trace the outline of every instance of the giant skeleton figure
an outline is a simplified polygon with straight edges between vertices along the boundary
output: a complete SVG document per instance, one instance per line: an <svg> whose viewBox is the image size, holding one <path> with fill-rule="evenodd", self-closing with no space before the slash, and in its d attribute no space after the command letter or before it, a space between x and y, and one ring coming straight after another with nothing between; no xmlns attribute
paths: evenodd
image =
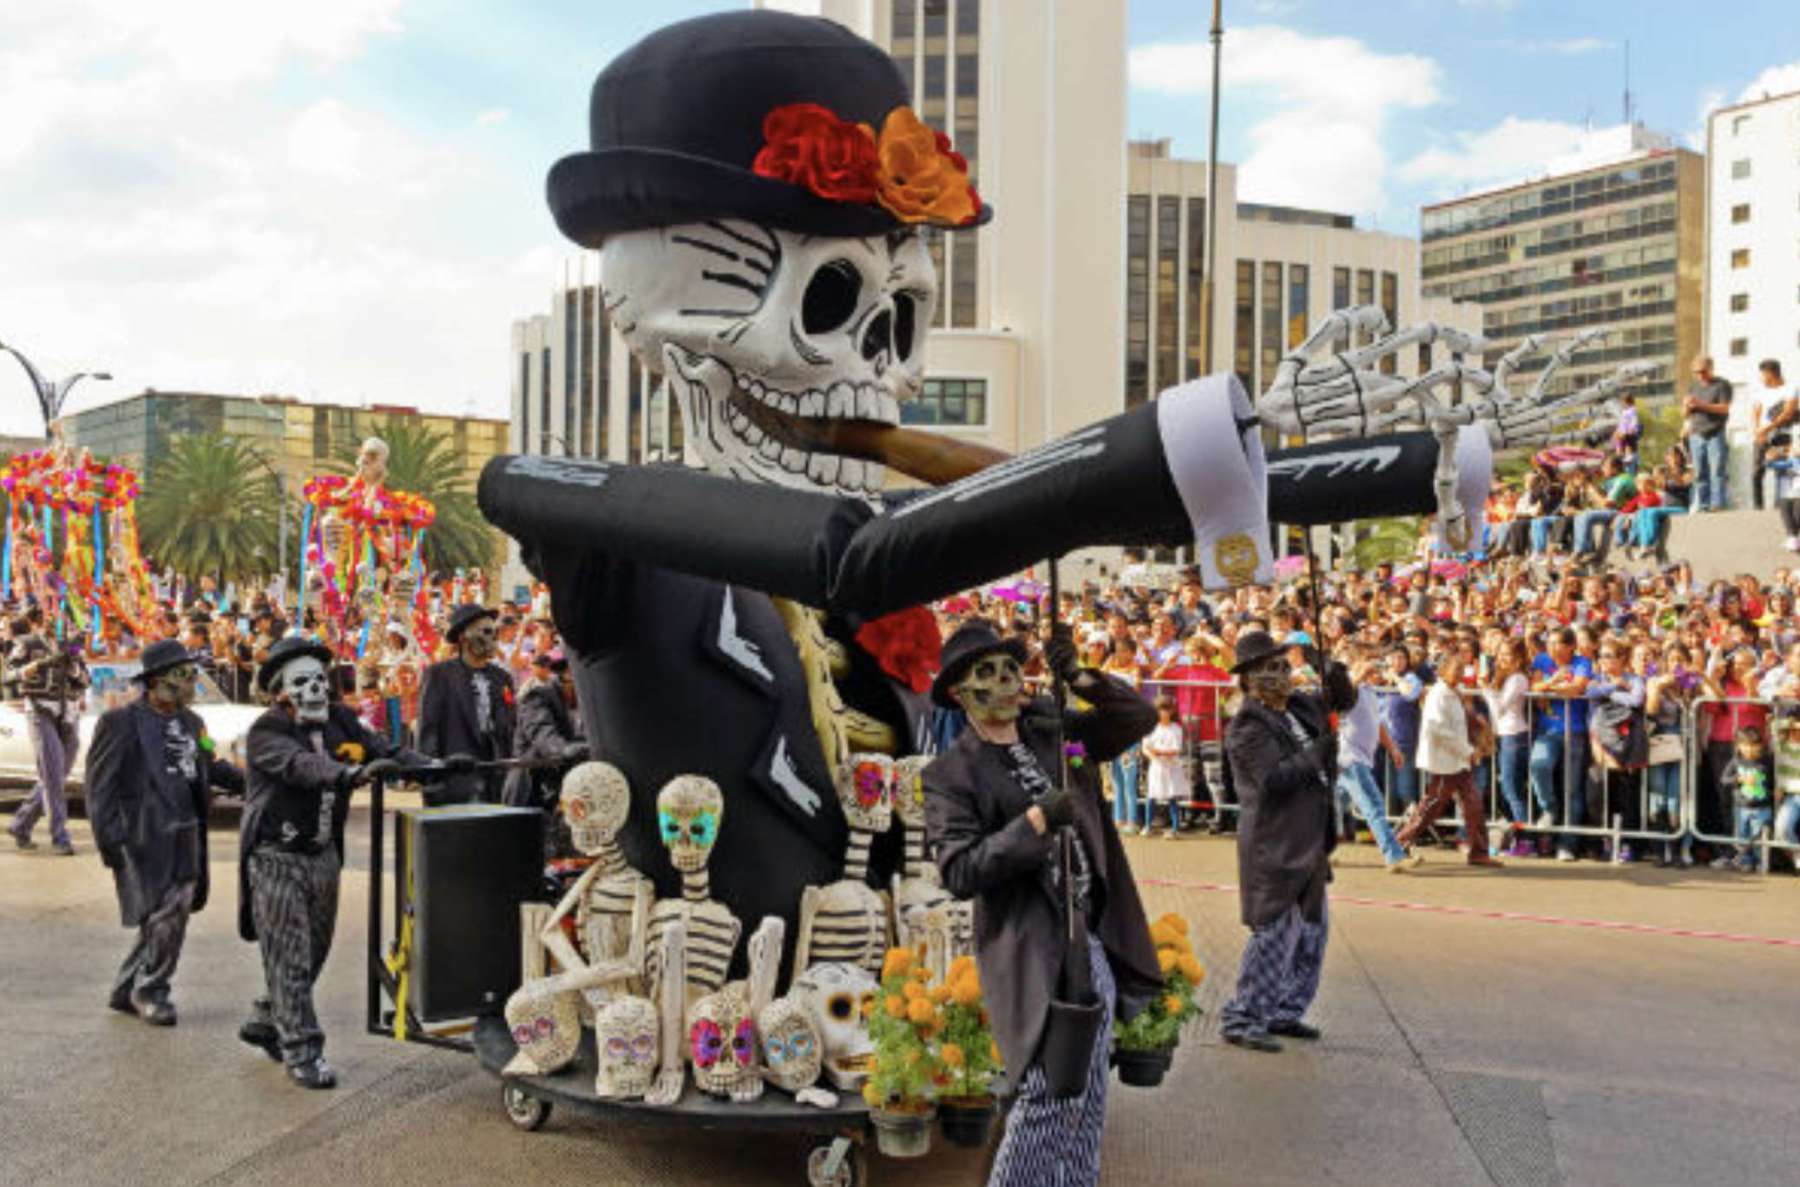
<svg viewBox="0 0 1800 1187"><path fill-rule="evenodd" d="M827 21L753 10L672 24L615 58L596 80L590 111L591 150L559 161L549 178L550 207L566 235L601 252L604 306L639 361L669 386L703 470L541 457L499 457L485 469L478 494L485 515L519 540L526 564L549 585L560 632L572 650L588 738L635 789L621 848L670 902L681 881L659 847L653 791L681 772L702 774L720 787L733 835L712 868L713 892L737 919L783 918L793 936L802 889L841 879L847 829L834 789L850 752L928 750L926 685L897 652L871 644L880 618L1084 545L1191 544L1206 583L1216 588L1272 577L1267 521L1310 523L1432 510L1439 446L1430 432L1400 433L1365 443L1328 440L1289 453L1279 482L1266 486L1261 421L1232 375L1202 378L1162 393L1160 399L1011 458L898 427L900 406L923 390L923 345L938 293L922 229L964 234L990 218L947 139L917 122L895 63L877 47ZM889 840L870 855L874 884L886 885L899 857ZM888 466L938 486L935 491L886 492ZM1471 433L1471 463L1485 462L1484 435Z"/></svg>

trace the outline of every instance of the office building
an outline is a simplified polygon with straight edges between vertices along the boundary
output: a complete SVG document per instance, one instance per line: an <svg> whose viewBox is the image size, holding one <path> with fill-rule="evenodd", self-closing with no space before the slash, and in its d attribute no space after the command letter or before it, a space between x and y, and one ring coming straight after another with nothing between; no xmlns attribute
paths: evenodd
<svg viewBox="0 0 1800 1187"><path fill-rule="evenodd" d="M1702 157L1632 123L1591 133L1577 152L1548 163L1544 177L1428 205L1422 211L1421 256L1423 294L1479 304L1481 333L1493 344L1488 363L1531 333L1562 334L1602 326L1608 337L1577 354L1546 389L1561 395L1604 378L1623 362L1643 360L1657 364L1654 372L1628 389L1643 397L1669 397L1683 385L1687 361L1700 349L1705 194ZM1527 381L1544 363L1540 355L1520 370Z"/></svg>
<svg viewBox="0 0 1800 1187"><path fill-rule="evenodd" d="M1704 341L1719 373L1741 389L1760 390L1756 364L1764 358L1777 358L1791 382L1800 372L1800 92L1739 103L1713 112L1708 120L1706 182L1708 212Z"/></svg>

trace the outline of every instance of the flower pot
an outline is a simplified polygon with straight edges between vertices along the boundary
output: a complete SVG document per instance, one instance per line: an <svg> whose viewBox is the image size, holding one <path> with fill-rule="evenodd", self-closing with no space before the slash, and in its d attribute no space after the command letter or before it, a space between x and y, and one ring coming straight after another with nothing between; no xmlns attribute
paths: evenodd
<svg viewBox="0 0 1800 1187"><path fill-rule="evenodd" d="M879 1153L894 1158L915 1158L925 1156L930 1150L930 1130L934 1111L928 1107L923 1112L901 1112L878 1108L871 1109L870 1116L875 1128Z"/></svg>
<svg viewBox="0 0 1800 1187"><path fill-rule="evenodd" d="M1172 1049L1142 1050L1119 1049L1114 1053L1114 1061L1118 1070L1120 1082L1124 1085L1147 1088L1159 1086L1172 1063Z"/></svg>
<svg viewBox="0 0 1800 1187"><path fill-rule="evenodd" d="M967 1148L981 1148L987 1145L997 1109L993 1097L965 1097L941 1099L938 1106L939 1127L947 1141L956 1146Z"/></svg>

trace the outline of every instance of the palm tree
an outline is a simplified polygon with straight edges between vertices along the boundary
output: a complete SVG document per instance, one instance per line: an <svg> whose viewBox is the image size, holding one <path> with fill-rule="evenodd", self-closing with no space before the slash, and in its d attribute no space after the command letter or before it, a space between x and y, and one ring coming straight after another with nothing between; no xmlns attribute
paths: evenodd
<svg viewBox="0 0 1800 1187"><path fill-rule="evenodd" d="M372 429L389 447L387 488L420 495L435 503L436 521L426 534L423 551L427 570L443 571L455 568L496 565L503 555L501 538L481 514L464 472L465 463L447 436L418 423L389 418ZM338 446L332 468L346 474L354 472L359 441L344 441Z"/></svg>
<svg viewBox="0 0 1800 1187"><path fill-rule="evenodd" d="M1361 521L1357 527L1370 527L1369 533L1357 540L1352 549L1352 558L1357 568L1364 571L1371 570L1380 563L1404 563L1412 559L1417 545L1422 522L1419 517L1398 517L1369 521Z"/></svg>
<svg viewBox="0 0 1800 1187"><path fill-rule="evenodd" d="M279 498L276 484L257 453L235 440L215 433L175 436L172 447L147 478L136 509L142 550L171 570L190 576L211 574L223 582L265 575L276 569L278 548Z"/></svg>

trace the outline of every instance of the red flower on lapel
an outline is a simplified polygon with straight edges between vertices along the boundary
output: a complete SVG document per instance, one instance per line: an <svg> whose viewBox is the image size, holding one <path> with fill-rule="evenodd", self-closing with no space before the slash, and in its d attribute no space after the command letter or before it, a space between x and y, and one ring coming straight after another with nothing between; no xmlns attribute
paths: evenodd
<svg viewBox="0 0 1800 1187"><path fill-rule="evenodd" d="M503 687L501 697L503 704L510 708L514 706L515 702L515 695L512 687L510 685Z"/></svg>
<svg viewBox="0 0 1800 1187"><path fill-rule="evenodd" d="M942 640L934 617L926 607L917 606L887 615L864 624L855 635L856 643L875 658L885 673L920 694L927 693L940 666Z"/></svg>

